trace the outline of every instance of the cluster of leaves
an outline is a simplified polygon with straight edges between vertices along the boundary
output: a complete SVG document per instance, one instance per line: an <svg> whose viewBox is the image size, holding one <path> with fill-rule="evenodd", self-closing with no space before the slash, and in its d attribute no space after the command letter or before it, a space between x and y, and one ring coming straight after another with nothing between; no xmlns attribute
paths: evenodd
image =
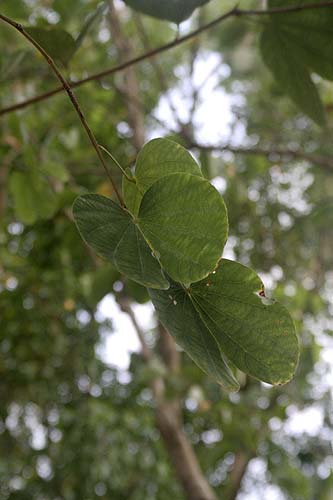
<svg viewBox="0 0 333 500"><path fill-rule="evenodd" d="M262 282L253 271L237 263L220 259L227 238L228 228L227 211L222 197L207 179L203 178L199 167L189 153L178 144L166 139L156 139L145 145L138 157L134 175L124 178L124 196L127 207L121 207L110 199L96 194L81 195L74 203L73 214L83 239L100 255L110 260L120 272L150 289L150 295L162 322L178 342L199 366L228 390L233 391L240 389L238 383L227 363L225 356L239 369L259 379L272 384L280 385L289 381L295 371L298 358L298 342L292 321L286 309L277 303L266 299Z"/></svg>

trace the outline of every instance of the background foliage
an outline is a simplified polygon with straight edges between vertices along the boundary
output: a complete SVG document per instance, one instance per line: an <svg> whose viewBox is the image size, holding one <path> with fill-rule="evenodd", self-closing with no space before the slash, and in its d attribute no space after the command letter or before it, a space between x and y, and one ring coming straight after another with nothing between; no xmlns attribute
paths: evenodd
<svg viewBox="0 0 333 500"><path fill-rule="evenodd" d="M224 255L252 267L260 274L268 290L291 311L303 347L296 378L285 387L275 389L239 374L240 392L229 396L183 353L180 372L171 374L159 358L159 335L154 320L143 334L157 355L149 363L135 352L126 371L103 362L103 340L115 331L116 317L106 318L98 304L110 293L125 310L128 303L140 321L138 304L149 304L145 289L125 279L103 260L94 258L83 244L72 220L71 207L76 196L90 191L109 196L113 194L66 96L61 94L18 112L1 116L0 224L0 398L0 499L9 499L185 499L155 420L152 381L165 376L168 399L181 401L184 429L205 475L218 498L280 498L298 500L329 500L333 487L332 422L332 243L333 171L331 130L332 114L330 49L331 9L321 12L283 16L230 18L226 22L155 59L147 59L135 67L136 91L128 95L130 73L101 78L78 88L76 94L100 143L106 145L124 166L132 166L141 140L159 136L170 137L188 147L200 161L204 174L222 191L229 212L230 238ZM123 46L104 2L76 0L36 0L28 2L2 0L0 12L41 31L63 29L71 41L55 55L65 75L74 81L113 66L131 56L172 40L178 32L175 25L133 12L121 2L115 2L123 40L131 41ZM13 29L0 25L1 108L49 90L56 83L46 64ZM234 4L227 0L211 0L180 27L181 34L220 15ZM216 101L213 117L205 103L213 90L222 92L225 105L220 110ZM261 8L260 2L242 1L241 8ZM287 47L276 46L282 31ZM205 61L214 60L212 71L205 70ZM114 177L121 185L120 173L112 167ZM287 3L270 1L270 8ZM206 80L197 76L201 71L208 73ZM292 67L286 53L298 63ZM311 37L303 35L311 26ZM235 474L242 463L241 476Z"/></svg>

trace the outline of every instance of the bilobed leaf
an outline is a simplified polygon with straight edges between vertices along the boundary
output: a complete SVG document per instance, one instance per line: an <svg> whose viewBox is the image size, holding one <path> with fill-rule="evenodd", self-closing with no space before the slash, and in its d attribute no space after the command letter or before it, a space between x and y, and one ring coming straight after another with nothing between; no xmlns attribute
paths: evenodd
<svg viewBox="0 0 333 500"><path fill-rule="evenodd" d="M180 331L188 324L197 324L203 338L211 336L219 346L222 352L242 371L260 380L275 385L285 384L293 377L298 362L299 348L294 326L288 311L278 303L258 296L263 289L263 284L254 271L237 263L223 259L216 271L203 281L193 284L188 290L174 283L167 292L150 292L152 300L164 325L177 340ZM175 308L171 308L176 300L177 305L186 303L186 317L176 316ZM210 348L206 354L206 364L213 352ZM189 303L193 306L190 311Z"/></svg>
<svg viewBox="0 0 333 500"><path fill-rule="evenodd" d="M276 385L284 384L292 378L297 365L299 348L294 326L288 311L278 303L259 296L263 291L263 284L254 271L238 263L226 260L222 260L216 272L202 282L192 285L189 293L201 318L207 327L212 333L226 356L241 370L263 381Z"/></svg>
<svg viewBox="0 0 333 500"><path fill-rule="evenodd" d="M215 188L205 179L196 175L186 174L171 174L156 181L146 192L142 200L138 217L138 225L167 273L176 281L188 284L200 280L214 270L220 257L227 238L228 228L227 210L222 198Z"/></svg>
<svg viewBox="0 0 333 500"><path fill-rule="evenodd" d="M65 67L76 50L76 44L74 38L69 33L64 30L56 28L50 28L48 29L36 27L25 27L25 31L34 38L35 41L57 62L61 62Z"/></svg>
<svg viewBox="0 0 333 500"><path fill-rule="evenodd" d="M152 140L145 145L139 153L137 158L134 177L136 181L136 185L130 182L124 177L123 186L124 199L127 207L134 215L138 214L139 209L142 197L149 187L160 178L173 173L189 173L195 175L202 176L201 171L198 165L190 153L180 145L174 141L162 138Z"/></svg>
<svg viewBox="0 0 333 500"><path fill-rule="evenodd" d="M149 290L150 297L158 313L159 319L175 340L202 370L213 378L227 390L233 392L239 390L239 385L227 363L216 341L201 319L186 291L178 283L172 282L169 291Z"/></svg>
<svg viewBox="0 0 333 500"><path fill-rule="evenodd" d="M277 22L274 17L266 26L261 35L260 47L264 62L271 71L280 87L291 97L298 106L300 110L320 125L325 125L325 118L324 109L317 89L311 78L310 70L306 65L306 63L295 48L293 38L285 27Z"/></svg>
<svg viewBox="0 0 333 500"><path fill-rule="evenodd" d="M129 213L110 199L100 195L89 194L78 197L75 201L73 207L73 214L81 236L99 255L111 261L116 268L130 278L148 287L167 289L170 285L165 278L158 262L152 255L151 250L145 241L139 229L134 223Z"/></svg>
<svg viewBox="0 0 333 500"><path fill-rule="evenodd" d="M145 14L161 19L170 21L178 24L188 18L193 12L197 8L209 2L211 0L170 0L166 1L156 0L123 0L127 5Z"/></svg>
<svg viewBox="0 0 333 500"><path fill-rule="evenodd" d="M201 171L193 156L182 146L176 142L168 139L158 138L150 141L142 148L137 158L135 170L135 176L140 191L144 194L151 185L159 179L164 176L175 173L188 173L193 175L202 176Z"/></svg>

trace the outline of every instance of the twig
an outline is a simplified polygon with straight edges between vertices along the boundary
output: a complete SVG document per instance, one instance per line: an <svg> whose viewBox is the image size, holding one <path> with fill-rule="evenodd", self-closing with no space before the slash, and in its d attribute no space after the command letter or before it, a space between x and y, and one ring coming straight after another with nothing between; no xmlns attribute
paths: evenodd
<svg viewBox="0 0 333 500"><path fill-rule="evenodd" d="M205 145L194 142L186 145L191 148L196 148L205 151L218 152L222 152L226 151L234 154L249 155L258 155L266 157L270 161L277 161L272 158L276 156L287 159L299 159L313 163L327 170L333 170L333 158L327 156L312 154L308 154L298 150L285 149L279 148L264 148L256 147L252 148L236 147L229 145L216 146L214 145Z"/></svg>
<svg viewBox="0 0 333 500"><path fill-rule="evenodd" d="M100 145L99 144L99 148L103 151L111 158L114 163L119 169L126 179L130 182L135 183L135 180L129 176L123 168L118 161L104 146Z"/></svg>
<svg viewBox="0 0 333 500"><path fill-rule="evenodd" d="M78 115L83 126L86 131L92 145L95 150L104 169L110 181L118 199L122 206L124 203L122 198L108 170L108 169L98 145L97 141L92 131L89 126L77 100L72 90L70 85L65 78L64 78L53 60L45 50L44 48L40 46L30 34L24 29L22 25L4 15L0 14L0 19L14 28L28 40L38 51L45 59L62 85L62 89L66 91Z"/></svg>

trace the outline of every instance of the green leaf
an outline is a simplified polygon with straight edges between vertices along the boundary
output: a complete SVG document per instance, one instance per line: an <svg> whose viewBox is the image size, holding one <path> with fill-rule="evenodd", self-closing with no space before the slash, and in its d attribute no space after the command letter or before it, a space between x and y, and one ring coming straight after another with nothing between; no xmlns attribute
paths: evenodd
<svg viewBox="0 0 333 500"><path fill-rule="evenodd" d="M78 197L75 201L73 207L73 213L77 226L82 237L99 255L111 261L118 270L146 287L167 289L169 285L163 274L158 262L153 256L139 229L134 223L130 214L110 199L100 195L89 194Z"/></svg>
<svg viewBox="0 0 333 500"><path fill-rule="evenodd" d="M34 198L34 194L32 190L29 186L29 180L25 173L17 172L13 172L10 177L9 188L14 200L14 205L15 211L17 218L25 224L32 224L36 221L38 217L35 208Z"/></svg>
<svg viewBox="0 0 333 500"><path fill-rule="evenodd" d="M65 67L76 50L76 44L74 38L69 33L64 30L56 28L51 28L47 29L36 27L25 27L25 30L56 62L61 62Z"/></svg>
<svg viewBox="0 0 333 500"><path fill-rule="evenodd" d="M152 140L145 145L138 155L135 170L135 176L136 184L129 182L125 177L123 183L123 190L125 202L127 207L134 215L138 214L139 209L142 197L149 187L160 178L173 173L189 173L195 175L202 176L201 171L198 165L192 156L187 150L177 143L171 140L162 138Z"/></svg>
<svg viewBox="0 0 333 500"><path fill-rule="evenodd" d="M215 188L205 179L196 175L186 174L171 174L156 181L146 192L141 203L138 219L138 224L147 241L165 270L174 280L187 284L200 280L214 270L220 257L227 238L228 226L227 211L223 200Z"/></svg>
<svg viewBox="0 0 333 500"><path fill-rule="evenodd" d="M280 385L286 383L292 378L297 365L299 350L297 338L292 320L287 310L278 303L259 296L263 291L263 283L253 270L232 261L222 260L216 272L202 282L193 285L189 291L196 308L204 322L216 339L225 354L239 369L261 380L274 385Z"/></svg>
<svg viewBox="0 0 333 500"><path fill-rule="evenodd" d="M263 289L263 284L254 271L235 262L222 260L216 272L201 282L193 284L188 290L174 283L168 292L150 292L152 300L164 325L177 340L181 329L191 322L199 328L203 337L212 337L226 356L241 370L258 379L274 385L280 385L289 381L293 376L298 362L299 346L293 323L288 311L280 304L259 296ZM187 308L183 319L172 313L172 306L175 302L181 305L185 303ZM206 354L206 364L213 353L210 348ZM189 314L189 302L193 306Z"/></svg>
<svg viewBox="0 0 333 500"><path fill-rule="evenodd" d="M279 85L294 101L303 112L320 125L324 125L326 120L323 106L317 89L311 78L311 72L314 71L327 78L333 78L332 51L333 47L332 36L332 12L329 16L331 23L327 25L327 18L323 12L310 13L306 11L298 13L293 13L271 16L270 22L266 24L261 36L260 44L263 60L274 76ZM279 7L275 2L271 2L271 7ZM288 2L292 5L298 2ZM283 6L287 6L284 1Z"/></svg>
<svg viewBox="0 0 333 500"><path fill-rule="evenodd" d="M30 172L13 172L10 177L10 191L14 199L14 205L16 214L19 220L26 224L32 224L39 219L48 219L52 217L58 208L57 198L46 180L39 174L35 171Z"/></svg>
<svg viewBox="0 0 333 500"><path fill-rule="evenodd" d="M159 319L175 340L201 369L213 378L227 390L233 392L239 390L239 385L232 373L216 341L207 328L201 319L193 304L191 299L179 283L171 282L170 290L166 291L154 290L150 289L149 292L151 299L158 313Z"/></svg>
<svg viewBox="0 0 333 500"><path fill-rule="evenodd" d="M161 19L170 21L179 24L190 16L195 9L209 2L211 0L171 0L167 1L155 0L123 0L127 5L145 14Z"/></svg>
<svg viewBox="0 0 333 500"><path fill-rule="evenodd" d="M202 176L200 168L190 153L182 146L176 142L168 139L160 138L152 140L146 144L138 154L135 171L135 177L137 181L139 190L144 194L148 190L151 185L164 176L175 173L188 173L193 175Z"/></svg>

